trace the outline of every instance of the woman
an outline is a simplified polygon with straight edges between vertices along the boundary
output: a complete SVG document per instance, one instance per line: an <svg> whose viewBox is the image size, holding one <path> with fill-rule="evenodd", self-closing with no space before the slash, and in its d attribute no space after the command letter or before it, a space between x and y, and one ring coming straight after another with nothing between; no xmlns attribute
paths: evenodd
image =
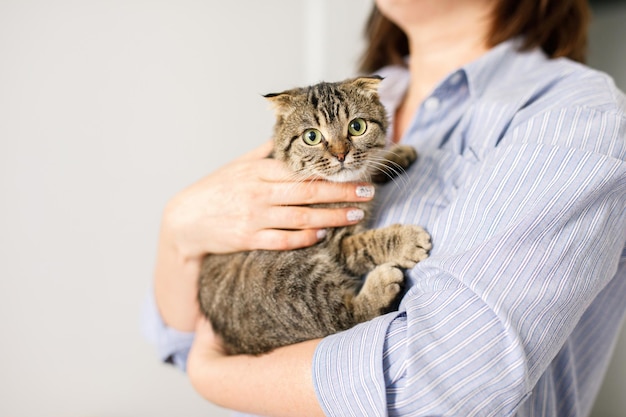
<svg viewBox="0 0 626 417"><path fill-rule="evenodd" d="M211 402L245 412L270 416L348 415L577 416L589 414L625 312L626 282L626 100L608 77L575 62L583 59L588 11L584 0L378 0L367 29L371 41L363 63L366 71L382 68L381 96L393 116L390 139L417 147L421 157L406 175L412 187L379 189L381 207L375 226L398 222L423 224L433 236L432 256L409 272L409 288L398 311L333 336L281 348L262 357L224 356L205 321L200 320L195 302L195 284L201 258L206 253L256 249L288 249L314 244L321 229L347 224L346 211L301 208L301 204L368 199L356 195L357 184L317 184L301 188L281 182L285 173L278 162L262 158L269 152L269 144L222 168L172 199L164 215L155 279L155 302L147 318L164 358L186 367L194 387ZM279 199L285 186L295 190L288 201Z"/></svg>

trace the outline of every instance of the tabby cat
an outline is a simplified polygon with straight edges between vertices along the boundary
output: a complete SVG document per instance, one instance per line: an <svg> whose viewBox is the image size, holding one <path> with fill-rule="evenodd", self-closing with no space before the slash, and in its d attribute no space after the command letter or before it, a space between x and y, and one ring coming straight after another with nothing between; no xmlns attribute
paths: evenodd
<svg viewBox="0 0 626 417"><path fill-rule="evenodd" d="M201 308L222 340L227 354L261 354L277 347L327 335L346 329L383 313L395 306L404 282L403 268L410 268L426 257L431 246L429 235L420 227L412 225L396 225L368 231L360 224L330 230L322 241L311 247L287 251L258 251L206 256L203 262L199 283L199 300ZM416 159L416 153L412 147L397 145L388 150L384 150L387 115L377 93L380 77L360 77L336 83L323 83L264 96L274 104L276 115L273 157L285 162L299 179L321 179L340 182L379 180L405 169ZM356 204L367 214L369 203ZM345 203L324 206L349 206Z"/></svg>

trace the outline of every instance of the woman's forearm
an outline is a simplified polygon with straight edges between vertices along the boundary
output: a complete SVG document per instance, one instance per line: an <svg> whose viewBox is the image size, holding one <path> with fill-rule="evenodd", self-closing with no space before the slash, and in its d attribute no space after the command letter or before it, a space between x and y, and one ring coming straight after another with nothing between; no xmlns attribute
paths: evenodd
<svg viewBox="0 0 626 417"><path fill-rule="evenodd" d="M201 258L193 258L187 257L176 247L172 234L164 224L160 233L154 277L154 287L156 303L162 318L166 325L180 331L193 332L199 317L199 310L197 300L197 284L201 262Z"/></svg>
<svg viewBox="0 0 626 417"><path fill-rule="evenodd" d="M276 417L285 416L324 416L314 390L312 374L312 365L313 355L320 340L313 340L279 348L269 353L258 356L243 355L227 356L222 352L219 342L215 341L210 325L206 323L197 328L195 341L189 356L188 373L193 386L202 396L213 403L223 407L251 414Z"/></svg>

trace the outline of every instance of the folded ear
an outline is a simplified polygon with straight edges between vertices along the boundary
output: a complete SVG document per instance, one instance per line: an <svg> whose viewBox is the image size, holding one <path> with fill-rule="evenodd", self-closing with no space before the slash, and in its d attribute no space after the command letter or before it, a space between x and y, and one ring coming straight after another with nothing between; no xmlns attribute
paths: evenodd
<svg viewBox="0 0 626 417"><path fill-rule="evenodd" d="M289 90L278 93L273 93L265 94L263 97L267 99L271 104L274 110L277 115L286 115L290 113L294 110L295 106L296 95L298 90Z"/></svg>
<svg viewBox="0 0 626 417"><path fill-rule="evenodd" d="M357 77L343 82L351 86L360 90L369 95L378 93L378 88L380 83L383 79L383 77L377 75L365 76Z"/></svg>

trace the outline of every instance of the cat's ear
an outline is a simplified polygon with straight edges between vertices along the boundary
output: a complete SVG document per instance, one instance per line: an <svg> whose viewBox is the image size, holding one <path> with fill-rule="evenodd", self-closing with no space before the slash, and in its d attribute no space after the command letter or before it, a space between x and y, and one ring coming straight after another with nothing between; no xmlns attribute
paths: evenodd
<svg viewBox="0 0 626 417"><path fill-rule="evenodd" d="M380 82L383 80L383 77L376 75L370 76L363 76L347 80L344 82L355 88L369 95L377 95Z"/></svg>
<svg viewBox="0 0 626 417"><path fill-rule="evenodd" d="M288 90L283 92L277 93L270 93L263 96L265 98L270 102L275 111L277 115L286 115L290 113L294 110L295 106L295 97L294 90Z"/></svg>

